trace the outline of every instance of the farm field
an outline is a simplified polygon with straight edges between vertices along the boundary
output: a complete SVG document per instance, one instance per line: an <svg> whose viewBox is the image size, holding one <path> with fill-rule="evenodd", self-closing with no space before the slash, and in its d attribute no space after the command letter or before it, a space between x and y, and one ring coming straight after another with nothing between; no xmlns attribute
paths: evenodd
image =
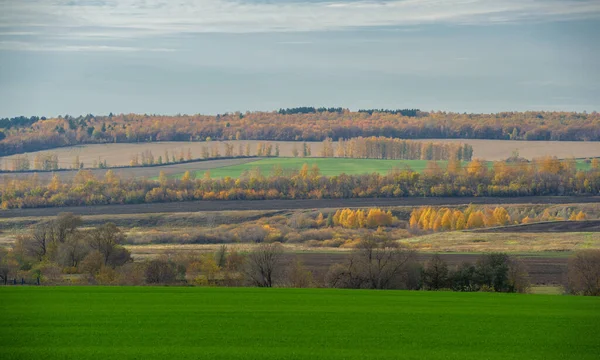
<svg viewBox="0 0 600 360"><path fill-rule="evenodd" d="M322 175L330 176L339 175L343 173L351 175L370 173L375 173L386 174L395 168L400 169L408 167L415 171L421 172L426 168L428 161L422 160L391 160L369 159L324 158L268 158L236 165L226 166L210 170L210 174L211 178L222 178L226 177L237 178L249 171L259 170L265 176L271 174L274 167L279 166L284 172L287 170L300 170L304 164L308 165L309 169L314 165L318 166ZM195 173L196 177L202 177L207 170L200 170ZM438 161L439 167L445 167L448 161ZM172 177L181 177L184 173L179 173Z"/></svg>
<svg viewBox="0 0 600 360"><path fill-rule="evenodd" d="M84 163L86 167L91 167L94 161L106 161L109 166L128 166L132 157L147 150L152 151L155 157L164 156L165 150L171 155L190 150L194 158L200 158L203 147L218 143L221 155L225 153L225 143L234 143L234 152L237 152L240 144L245 148L246 144L250 145L251 153L255 154L258 142L275 144L279 144L281 157L291 157L293 148L302 149L302 142L282 141L268 141L238 140L240 141L188 142L117 143L81 145L28 153L31 159L38 153L55 153L58 157L60 167L70 168L76 156ZM473 157L490 161L503 160L511 156L514 151L518 151L520 156L529 159L545 156L555 156L559 158L588 158L600 156L600 142L546 141L483 140L465 139L426 139L414 141L433 142L467 143L473 146ZM310 143L312 156L319 156L322 146L322 142ZM15 155L11 155L1 159L4 167Z"/></svg>
<svg viewBox="0 0 600 360"><path fill-rule="evenodd" d="M158 287L3 287L0 292L6 310L0 318L0 357L4 359L107 359L132 358L155 359L173 358L182 359L212 358L220 359L421 359L595 359L600 349L596 335L600 330L600 299L588 297L470 293L310 289L204 288Z"/></svg>
<svg viewBox="0 0 600 360"><path fill-rule="evenodd" d="M249 171L258 170L265 176L270 174L275 166L279 167L284 170L300 170L304 164L308 165L309 169L314 165L318 166L322 175L331 176L339 175L343 173L350 175L354 175L372 173L386 174L395 169L402 169L406 167L418 172L424 171L427 167L428 161L424 160L391 160L369 159L325 158L270 158L254 161L249 161L239 164L225 166L213 169L209 169L211 178L222 178L226 177L237 178ZM591 166L583 161L577 161L577 168L580 170L586 170ZM196 177L201 177L205 175L206 170L202 169L195 172ZM436 162L443 170L447 165L447 161L438 161ZM180 178L184 173L181 173L170 176L176 178ZM490 161L487 166L493 166Z"/></svg>
<svg viewBox="0 0 600 360"><path fill-rule="evenodd" d="M212 201L195 201L122 205L109 205L39 208L12 209L0 211L0 218L36 217L55 216L63 212L71 212L81 215L160 213L172 213L210 211L278 210L301 209L376 207L403 206L448 206L478 204L542 204L546 205L559 204L596 203L600 202L600 197L596 196L536 196L532 197L437 197L419 198L415 197L407 198L366 198L332 199L280 200L242 200Z"/></svg>

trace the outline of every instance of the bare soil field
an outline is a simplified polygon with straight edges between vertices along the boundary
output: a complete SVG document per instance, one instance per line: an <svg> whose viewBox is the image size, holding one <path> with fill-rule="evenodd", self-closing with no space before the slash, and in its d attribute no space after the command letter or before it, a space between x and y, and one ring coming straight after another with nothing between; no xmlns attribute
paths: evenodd
<svg viewBox="0 0 600 360"><path fill-rule="evenodd" d="M509 226L472 230L472 232L483 233L503 233L507 232L516 233L529 233L552 232L600 232L600 220L588 220L586 221L553 221L536 223L524 224Z"/></svg>
<svg viewBox="0 0 600 360"><path fill-rule="evenodd" d="M245 151L246 144L250 145L251 155L255 154L258 142L267 142L280 145L280 156L291 157L294 146L301 152L302 148L302 142L241 140L239 141L190 142L117 143L81 145L42 151L40 153L50 152L57 155L61 168L70 168L76 156L87 167L91 167L94 161L106 161L109 166L128 166L132 157L147 150L151 151L156 159L167 151L170 157L174 154L177 156L182 152L187 155L188 148L191 152L193 158L200 158L203 147L218 144L221 154L225 154L225 143L234 143L234 153L238 153L238 149L241 144ZM518 151L521 157L529 159L545 156L555 156L559 158L581 158L600 157L600 142L546 141L483 140L467 139L425 139L414 141L456 142L467 143L473 146L474 157L490 161L503 160L511 156L514 151ZM321 142L310 143L312 156L319 156L322 146ZM14 156L2 157L2 169L6 167ZM31 160L37 152L28 153Z"/></svg>
<svg viewBox="0 0 600 360"><path fill-rule="evenodd" d="M150 178L157 177L160 171L164 171L167 176L180 174L186 171L193 173L200 171L210 170L218 168L244 164L259 160L262 158L235 158L233 159L227 159L205 160L160 166L140 167L131 167L117 168L111 169L115 174L123 179L136 178ZM48 172L50 171L40 172L33 171L13 173L0 174L0 182L2 182L2 177L6 176L10 178L25 178L30 176L35 172L41 180L50 180L55 174L59 176L62 181L69 181L77 174L77 170L60 170L62 171ZM106 173L108 169L92 169L90 170L97 178L102 178Z"/></svg>
<svg viewBox="0 0 600 360"><path fill-rule="evenodd" d="M81 215L124 214L161 213L193 212L204 211L279 210L310 209L370 207L427 206L449 206L475 204L543 204L547 205L560 204L600 203L600 196L537 196L535 197L437 197L423 198L419 197L407 198L364 198L342 199L294 200L242 200L220 201L197 201L125 205L109 205L69 207L14 209L0 211L0 218L55 216L63 212L70 212Z"/></svg>

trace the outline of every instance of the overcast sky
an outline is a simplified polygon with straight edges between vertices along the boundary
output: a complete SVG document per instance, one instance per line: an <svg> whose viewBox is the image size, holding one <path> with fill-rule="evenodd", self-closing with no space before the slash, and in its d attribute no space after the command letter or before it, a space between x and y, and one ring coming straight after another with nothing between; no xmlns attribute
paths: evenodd
<svg viewBox="0 0 600 360"><path fill-rule="evenodd" d="M600 109L600 0L413 0L389 1L243 0L0 0L0 116L129 113L222 113L227 111L266 110L298 106L339 106L351 108L413 108L467 112L491 112L520 110L549 110L592 111Z"/></svg>

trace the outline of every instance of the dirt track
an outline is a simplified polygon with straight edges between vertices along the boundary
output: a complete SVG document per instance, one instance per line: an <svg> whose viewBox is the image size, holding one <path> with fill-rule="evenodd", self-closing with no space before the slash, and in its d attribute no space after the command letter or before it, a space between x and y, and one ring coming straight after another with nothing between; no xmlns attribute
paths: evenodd
<svg viewBox="0 0 600 360"><path fill-rule="evenodd" d="M600 197L584 196L580 197L574 196L555 197L545 196L535 197L516 197L512 198L500 197L469 197L423 198L419 197L405 198L332 199L310 200L246 200L224 201L198 201L126 205L112 205L19 209L4 210L0 212L0 218L54 216L62 212L71 212L82 215L123 214L152 213L170 213L183 212L261 210L313 209L326 208L408 206L452 206L474 204L563 204L586 203L600 203Z"/></svg>
<svg viewBox="0 0 600 360"><path fill-rule="evenodd" d="M489 233L500 233L504 232L517 233L529 233L552 232L600 232L600 220L589 220L585 221L556 221L526 224L493 228L475 230L472 232Z"/></svg>

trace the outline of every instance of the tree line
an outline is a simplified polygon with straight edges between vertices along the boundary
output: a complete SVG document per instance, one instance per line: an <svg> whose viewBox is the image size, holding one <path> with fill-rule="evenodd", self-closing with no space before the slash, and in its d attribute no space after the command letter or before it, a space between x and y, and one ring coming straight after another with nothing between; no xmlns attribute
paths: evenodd
<svg viewBox="0 0 600 360"><path fill-rule="evenodd" d="M320 157L360 158L375 159L402 160L448 160L471 161L473 156L473 149L471 145L459 143L425 142L407 140L384 137L360 137L348 139L338 139L337 144L335 146L331 138L324 139Z"/></svg>
<svg viewBox="0 0 600 360"><path fill-rule="evenodd" d="M407 247L377 234L361 238L357 246L344 261L331 266L322 282L315 281L312 272L290 254L286 254L280 243L263 243L244 253L222 246L215 252L188 252L163 256L135 263L130 254L122 245L125 236L115 224L107 223L91 229L82 228L82 218L69 213L64 213L52 220L37 224L27 233L19 237L11 249L0 249L0 280L4 285L22 283L43 285L64 284L68 275L72 284L130 285L159 284L194 285L200 286L325 287L360 289L390 289L507 292L528 292L530 287L529 275L525 266L518 258L504 253L481 254L474 264L468 261L451 268L439 255L435 255L423 264L417 261L415 252ZM584 250L576 253L569 259L565 289L567 293L600 296L600 250Z"/></svg>
<svg viewBox="0 0 600 360"><path fill-rule="evenodd" d="M566 220L575 221L582 221L587 219L587 215L583 211L569 210L566 208L552 215L547 208L540 214L523 213L515 211L511 214L502 206L493 208L489 207L479 210L473 206L469 206L465 210L444 208L437 209L433 207L423 207L414 209L411 213L409 221L409 228L419 230L445 231L471 229L521 224L543 221L562 221Z"/></svg>
<svg viewBox="0 0 600 360"><path fill-rule="evenodd" d="M600 115L596 112L591 113L563 112L507 112L492 114L465 114L445 112L423 112L416 110L364 110L353 112L347 109L307 107L268 112L225 113L214 116L196 114L171 116L140 114L123 114L103 116L88 115L75 117L66 115L43 120L34 118L21 121L5 121L4 138L0 140L0 156L42 150L71 145L98 143L130 143L160 141L203 141L208 138L215 140L259 140L320 141L330 138L334 140L358 137L385 136L404 139L488 139L600 141Z"/></svg>
<svg viewBox="0 0 600 360"><path fill-rule="evenodd" d="M491 168L484 161L474 160L464 166L458 161L449 161L445 170L435 162L429 162L422 174L407 168L391 170L388 174L377 174L323 176L316 164L310 169L306 163L299 171L284 172L276 167L271 175L266 176L257 171L252 171L237 179L230 178L212 179L207 171L202 179L196 179L187 171L181 179L171 179L160 171L158 181L144 179L121 179L110 169L101 180L97 178L88 170L80 170L72 180L64 182L56 175L49 181L41 181L36 174L24 179L14 179L7 176L0 185L1 209L59 206L75 206L109 204L131 204L199 200L243 200L400 197L427 196L431 197L474 196L533 196L592 195L600 193L600 168L598 162L593 162L590 170L577 170L575 161L546 158L529 163L510 164L496 161Z"/></svg>

